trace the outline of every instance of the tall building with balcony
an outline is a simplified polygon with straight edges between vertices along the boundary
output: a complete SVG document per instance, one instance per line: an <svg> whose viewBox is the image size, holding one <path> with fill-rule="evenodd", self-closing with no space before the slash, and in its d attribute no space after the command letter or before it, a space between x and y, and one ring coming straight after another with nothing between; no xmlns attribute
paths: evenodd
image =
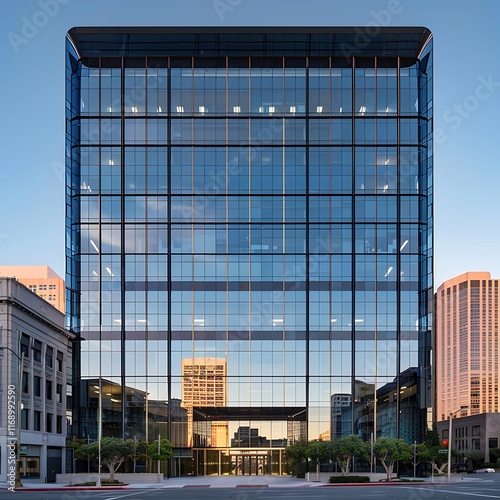
<svg viewBox="0 0 500 500"><path fill-rule="evenodd" d="M63 279L48 266L10 266L0 265L0 277L13 277L21 283L25 285L31 291L47 301L64 314L65 312L65 283Z"/></svg>
<svg viewBox="0 0 500 500"><path fill-rule="evenodd" d="M419 440L431 402L429 387L431 342L433 194L432 116L432 35L425 27L384 27L360 37L363 27L136 27L71 28L66 50L67 251L68 325L75 336L75 392L87 380L103 377L121 387L122 397L116 398L119 433L129 438L140 407L129 408L125 392L133 387L159 401L182 400L188 396L183 359L224 359L225 406L193 406L193 445L174 451L193 474L285 473L284 447L300 439L317 439L327 431L360 434L355 405L332 412L332 394L347 394L355 401L358 379L376 391L390 383L397 395L381 410L376 397L364 408L363 435L373 434L377 412L393 419L380 431ZM270 447L240 450L211 443L212 422L227 423L229 437L241 428L258 429ZM401 410L407 369L418 366L416 404L423 416L407 425ZM87 403L83 391L75 400L74 416L77 430ZM145 424L143 439L154 439ZM142 406L144 421L149 410Z"/></svg>
<svg viewBox="0 0 500 500"><path fill-rule="evenodd" d="M499 359L500 344L499 327L500 322L499 305L499 279L492 279L489 272L469 272L445 281L438 289L436 295L435 334L435 367L436 421L447 420L450 414L466 406L469 411L461 413L471 415L500 412L499 395L500 380Z"/></svg>

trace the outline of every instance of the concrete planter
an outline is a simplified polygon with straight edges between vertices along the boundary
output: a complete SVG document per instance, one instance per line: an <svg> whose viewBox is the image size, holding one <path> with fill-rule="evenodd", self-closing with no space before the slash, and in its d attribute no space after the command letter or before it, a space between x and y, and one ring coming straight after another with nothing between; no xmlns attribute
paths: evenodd
<svg viewBox="0 0 500 500"><path fill-rule="evenodd" d="M331 476L342 476L342 473L324 472L319 473L319 479L316 472L310 472L306 474L305 480L309 482L319 482L324 483L328 483ZM382 480L386 480L388 474L384 473L372 473L356 472L352 472L348 475L353 475L366 476L370 477L370 483L378 482ZM392 478L395 479L396 475Z"/></svg>
<svg viewBox="0 0 500 500"><path fill-rule="evenodd" d="M148 484L161 483L163 480L163 474L153 473L127 473L129 474L115 473L114 479L126 484ZM72 485L86 482L97 481L99 475L96 473L80 473L76 474L56 474L56 484ZM110 476L108 471L104 473L101 473L101 481L105 480L109 480Z"/></svg>

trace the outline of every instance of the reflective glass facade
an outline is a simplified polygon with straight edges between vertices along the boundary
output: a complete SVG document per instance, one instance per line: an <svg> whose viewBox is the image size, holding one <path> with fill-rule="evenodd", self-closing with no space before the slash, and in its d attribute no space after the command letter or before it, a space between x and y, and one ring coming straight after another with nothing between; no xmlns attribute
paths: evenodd
<svg viewBox="0 0 500 500"><path fill-rule="evenodd" d="M366 44L359 44L356 28L74 28L67 38L67 245L68 327L79 337L74 350L74 434L97 436L97 397L102 396L104 434L153 440L159 433L170 438L176 449L172 474L286 473L281 451L298 439L333 439L352 432L363 438L386 436L419 439L430 400L430 302L432 298L432 39L425 28L384 28Z"/></svg>

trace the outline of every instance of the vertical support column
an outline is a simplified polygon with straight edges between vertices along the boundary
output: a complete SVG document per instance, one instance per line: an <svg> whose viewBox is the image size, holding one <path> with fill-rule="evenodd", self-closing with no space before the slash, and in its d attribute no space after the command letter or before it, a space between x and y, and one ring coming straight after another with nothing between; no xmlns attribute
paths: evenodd
<svg viewBox="0 0 500 500"><path fill-rule="evenodd" d="M44 433L42 437L42 444L40 448L40 481L47 484L47 444L48 436Z"/></svg>

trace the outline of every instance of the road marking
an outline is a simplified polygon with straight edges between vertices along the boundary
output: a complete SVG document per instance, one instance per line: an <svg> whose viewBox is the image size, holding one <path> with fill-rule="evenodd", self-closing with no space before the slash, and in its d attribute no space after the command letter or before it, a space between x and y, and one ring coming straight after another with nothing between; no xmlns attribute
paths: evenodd
<svg viewBox="0 0 500 500"><path fill-rule="evenodd" d="M449 493L451 493L455 495L464 495L469 496L480 497L495 498L500 499L500 496L496 495L496 496L477 493L470 493L457 491L449 490L445 490L440 488L435 491ZM412 488L404 487L402 488L416 490L416 488Z"/></svg>
<svg viewBox="0 0 500 500"><path fill-rule="evenodd" d="M122 495L114 497L108 498L105 500L115 500L131 496L136 495L138 495L138 492L136 491L132 492L134 493L130 493L126 495Z"/></svg>

